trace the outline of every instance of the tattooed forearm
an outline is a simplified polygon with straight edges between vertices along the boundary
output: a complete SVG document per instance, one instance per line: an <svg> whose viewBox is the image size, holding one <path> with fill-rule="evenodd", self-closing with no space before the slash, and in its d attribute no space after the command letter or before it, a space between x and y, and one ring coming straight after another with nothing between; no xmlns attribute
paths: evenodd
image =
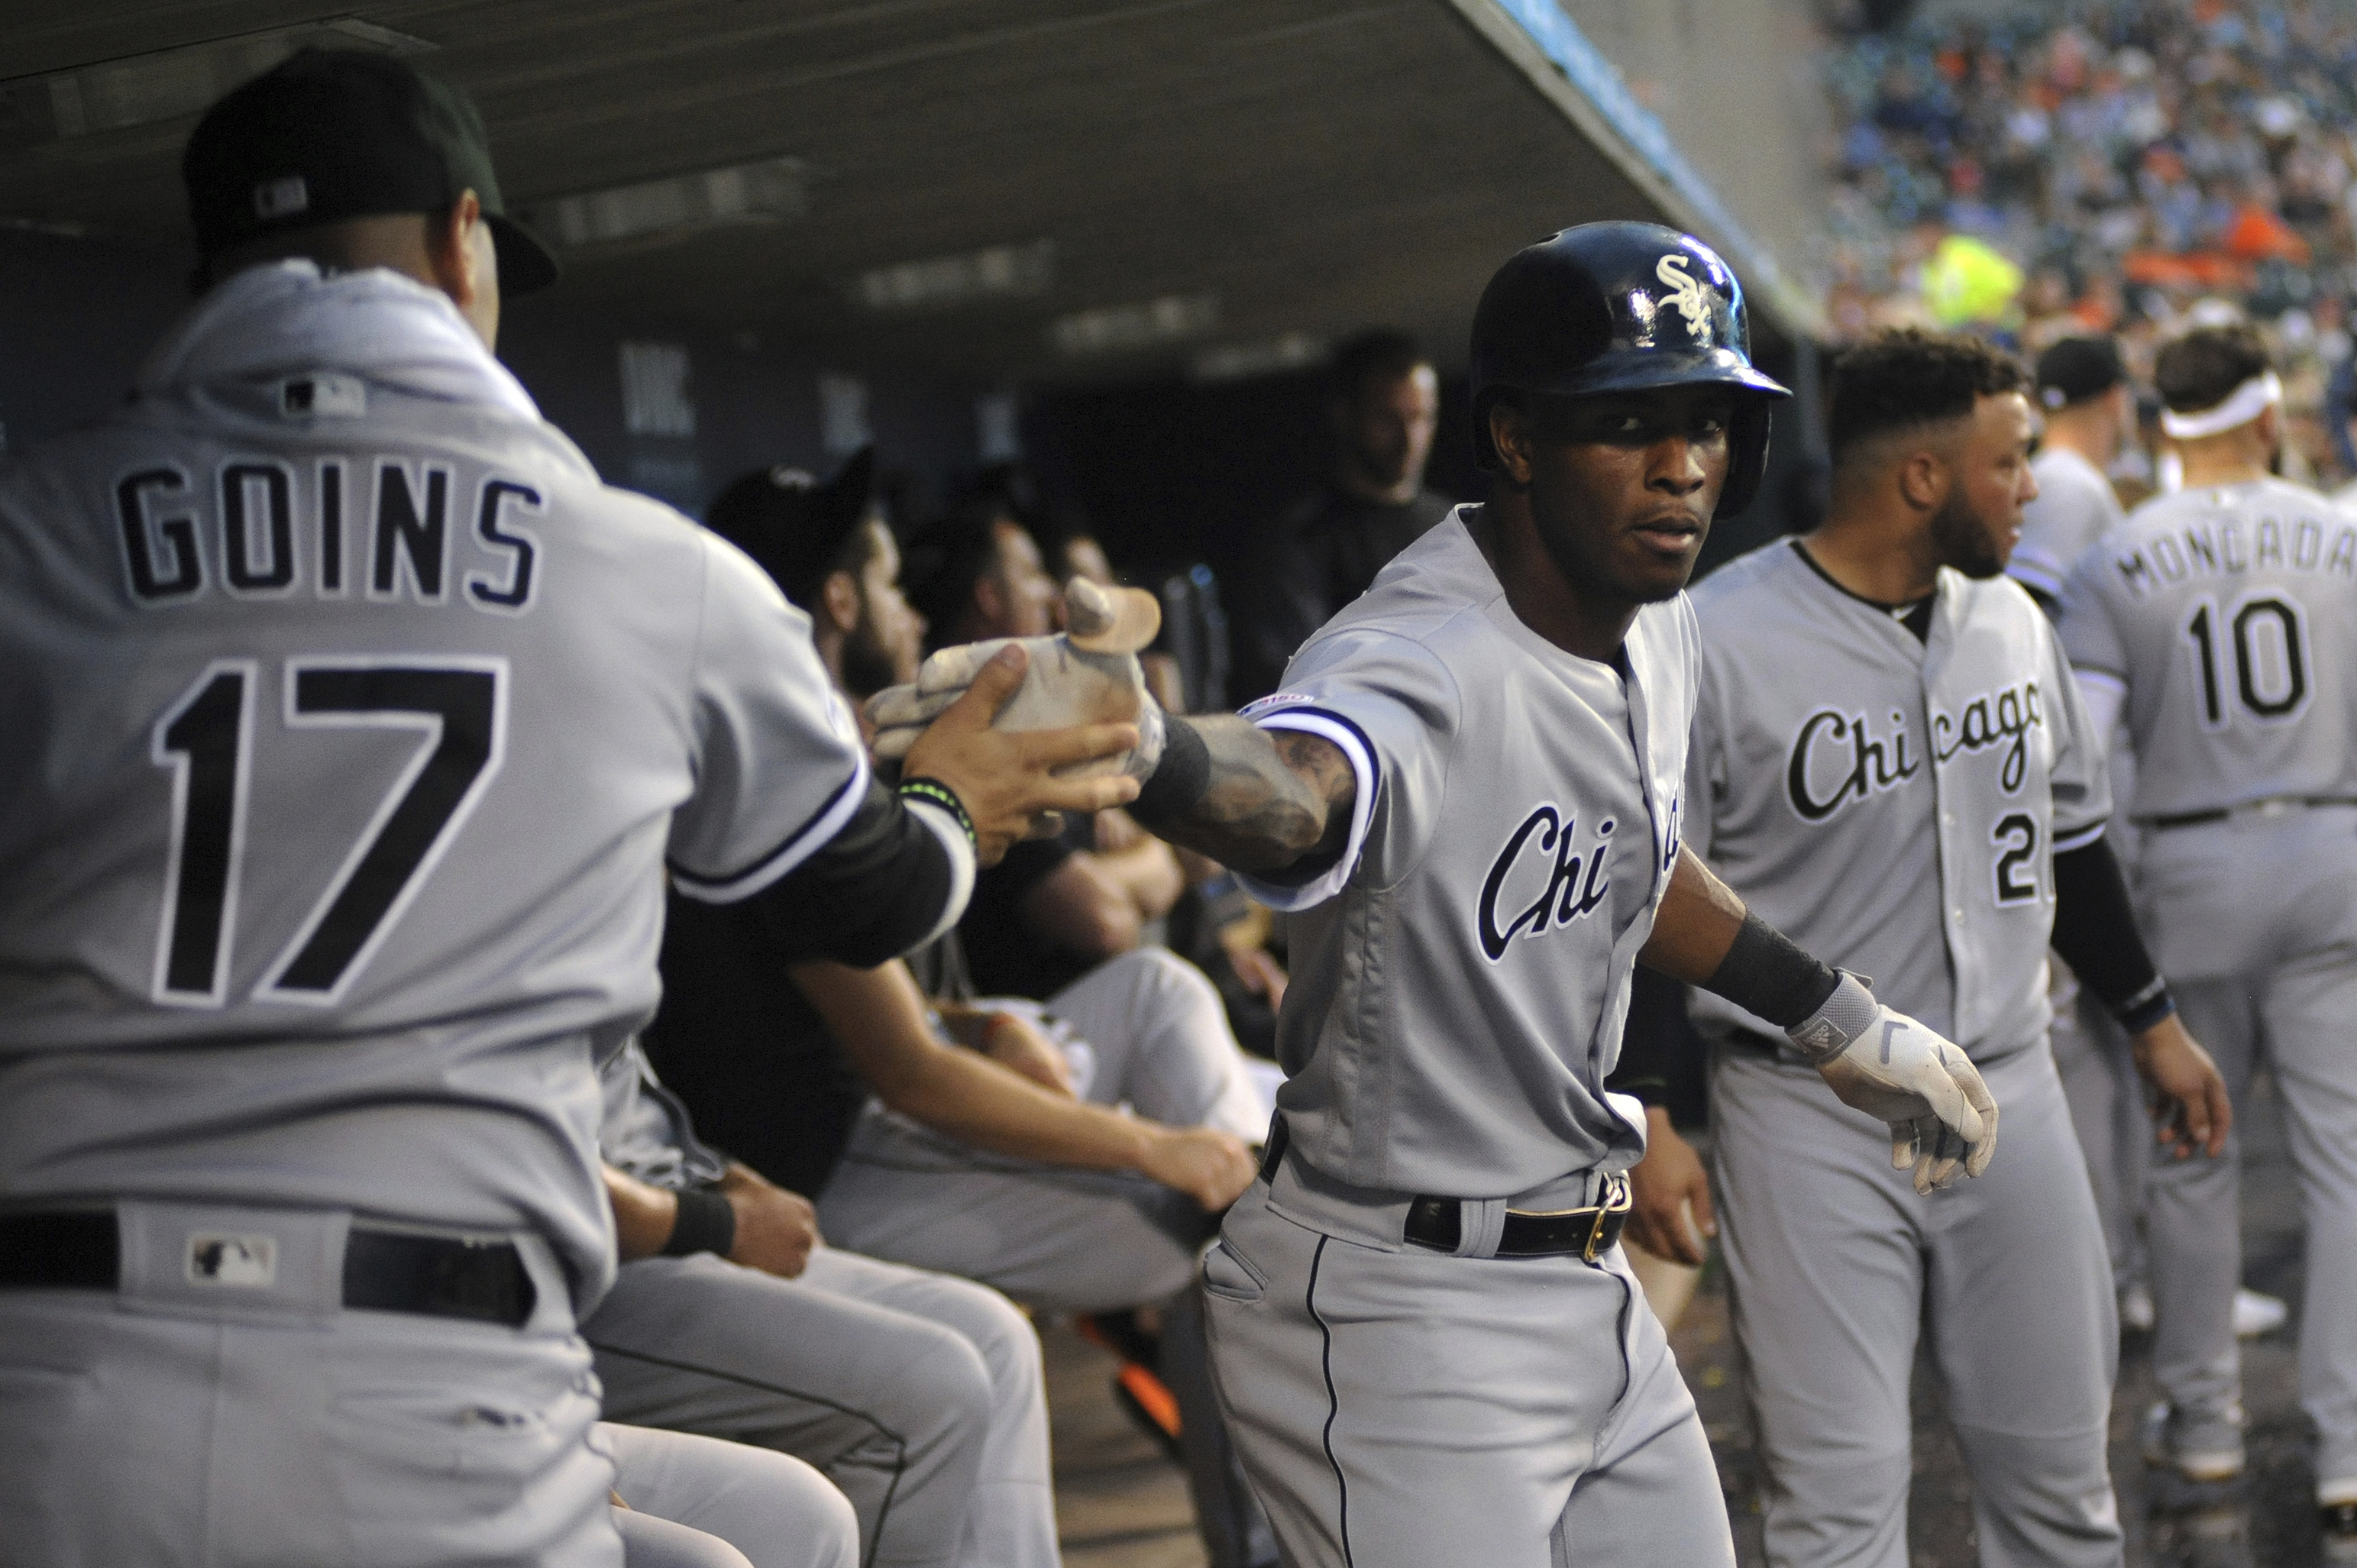
<svg viewBox="0 0 2357 1568"><path fill-rule="evenodd" d="M1160 835L1243 872L1279 871L1303 859L1339 853L1346 841L1356 787L1356 775L1340 749L1319 736L1294 731L1265 732L1234 715L1205 715L1189 719L1205 742L1211 763L1211 780L1200 800L1182 819L1161 825Z"/></svg>

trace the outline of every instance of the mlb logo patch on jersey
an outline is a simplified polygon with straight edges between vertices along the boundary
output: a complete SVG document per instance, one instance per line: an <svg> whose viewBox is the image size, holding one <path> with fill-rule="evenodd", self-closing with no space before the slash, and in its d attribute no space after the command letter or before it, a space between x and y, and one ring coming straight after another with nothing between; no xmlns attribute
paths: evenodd
<svg viewBox="0 0 2357 1568"><path fill-rule="evenodd" d="M352 376L322 372L287 379L280 384L280 404L282 415L288 418L333 417L349 418L365 416L368 403L366 383Z"/></svg>
<svg viewBox="0 0 2357 1568"><path fill-rule="evenodd" d="M186 1279L195 1286L232 1289L270 1289L275 1285L277 1245L276 1238L264 1233L231 1234L199 1232L188 1236L185 1262Z"/></svg>

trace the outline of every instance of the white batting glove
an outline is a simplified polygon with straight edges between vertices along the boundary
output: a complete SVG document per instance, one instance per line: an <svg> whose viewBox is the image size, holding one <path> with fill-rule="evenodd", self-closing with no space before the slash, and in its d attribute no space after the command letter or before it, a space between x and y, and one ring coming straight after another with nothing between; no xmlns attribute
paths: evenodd
<svg viewBox="0 0 2357 1568"><path fill-rule="evenodd" d="M903 757L924 729L970 685L980 667L1009 641L1020 641L1030 657L1024 684L996 715L994 727L1013 731L1037 731L1099 722L1134 723L1141 739L1133 750L1075 768L1074 776L1123 772L1142 781L1152 775L1160 758L1165 735L1162 710L1147 691L1135 650L1150 643L1159 627L1159 603L1142 590L1103 587L1078 577L1066 587L1069 631L1050 637L996 639L944 648L926 660L914 684L893 686L871 697L866 710L877 731L872 748L878 758L888 760Z"/></svg>
<svg viewBox="0 0 2357 1568"><path fill-rule="evenodd" d="M1978 1072L1962 1049L1919 1022L1878 1002L1859 977L1844 972L1835 992L1813 1016L1787 1033L1844 1102L1889 1123L1894 1169L1914 1168L1914 1187L1921 1195L1984 1172L1995 1152L1998 1109Z"/></svg>

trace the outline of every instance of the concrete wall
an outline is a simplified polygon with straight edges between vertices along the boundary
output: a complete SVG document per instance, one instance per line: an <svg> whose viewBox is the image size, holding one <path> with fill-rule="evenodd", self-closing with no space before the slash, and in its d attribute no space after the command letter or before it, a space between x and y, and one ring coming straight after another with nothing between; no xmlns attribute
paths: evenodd
<svg viewBox="0 0 2357 1568"><path fill-rule="evenodd" d="M1824 204L1821 154L1828 124L1813 55L1819 42L1814 0L1557 0L1589 40L1617 66L1635 96L1659 116L1681 152L1788 274L1806 276L1810 245Z"/></svg>

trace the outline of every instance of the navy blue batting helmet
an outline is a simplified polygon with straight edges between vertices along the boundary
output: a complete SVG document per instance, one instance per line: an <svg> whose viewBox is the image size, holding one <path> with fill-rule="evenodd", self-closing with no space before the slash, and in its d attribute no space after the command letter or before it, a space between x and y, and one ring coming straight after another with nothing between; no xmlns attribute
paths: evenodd
<svg viewBox="0 0 2357 1568"><path fill-rule="evenodd" d="M1748 314L1740 284L1714 250L1691 235L1655 224L1612 220L1573 227L1517 252L1501 266L1484 290L1473 323L1470 374L1477 456L1486 469L1500 466L1488 427L1491 406L1515 393L1575 397L1696 384L1722 385L1739 392L1730 433L1730 467L1715 516L1732 517L1750 502L1764 473L1771 404L1791 393L1751 364Z"/></svg>

